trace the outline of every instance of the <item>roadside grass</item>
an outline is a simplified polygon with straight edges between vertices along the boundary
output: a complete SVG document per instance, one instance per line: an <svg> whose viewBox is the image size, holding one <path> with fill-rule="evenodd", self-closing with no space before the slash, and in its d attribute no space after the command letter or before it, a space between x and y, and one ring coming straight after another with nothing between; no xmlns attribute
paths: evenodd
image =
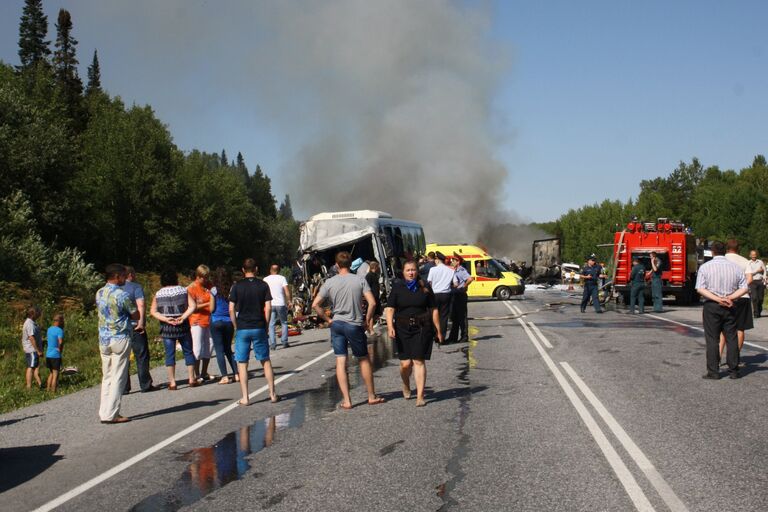
<svg viewBox="0 0 768 512"><path fill-rule="evenodd" d="M28 391L25 387L25 360L21 342L21 329L25 318L24 309L32 303L29 296L16 294L13 300L0 300L0 414L94 386L101 382L101 362L98 344L98 317L95 310L83 306L79 301L61 300L57 303L50 302L40 304L43 314L38 322L44 338L54 313L61 312L65 315L65 336L62 357L62 368L72 366L78 368L78 372L71 375L60 375L57 393L50 393L33 385ZM153 368L164 364L163 344L158 342L159 322L148 318L147 325L150 355L150 363ZM138 281L144 286L147 314L153 294L160 288L158 276L151 274L138 275ZM49 373L43 356L40 366L40 376L44 386ZM135 373L136 369L132 354L131 374Z"/></svg>

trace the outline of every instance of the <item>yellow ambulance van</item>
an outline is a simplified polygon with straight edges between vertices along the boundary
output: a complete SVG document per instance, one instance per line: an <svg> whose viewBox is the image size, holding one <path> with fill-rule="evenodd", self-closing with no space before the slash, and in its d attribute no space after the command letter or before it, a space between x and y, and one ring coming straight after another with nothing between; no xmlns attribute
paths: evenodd
<svg viewBox="0 0 768 512"><path fill-rule="evenodd" d="M514 295L523 295L525 288L523 279L517 274L508 270L499 262L493 258L485 251L477 246L460 244L431 244L426 245L426 252L440 252L446 256L446 262L457 255L463 260L462 264L474 279L468 289L468 297L473 298L489 298L494 297L500 300L507 300Z"/></svg>

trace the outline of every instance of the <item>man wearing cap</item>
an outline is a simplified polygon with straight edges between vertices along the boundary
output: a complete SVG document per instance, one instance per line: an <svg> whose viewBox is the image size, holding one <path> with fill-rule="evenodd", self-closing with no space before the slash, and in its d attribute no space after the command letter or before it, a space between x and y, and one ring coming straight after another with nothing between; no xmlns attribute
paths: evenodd
<svg viewBox="0 0 768 512"><path fill-rule="evenodd" d="M635 314L635 305L639 304L639 313L644 315L645 289L645 267L640 261L638 257L633 257L633 266L630 275L630 281L631 285L630 292L630 300L629 309L631 314Z"/></svg>
<svg viewBox="0 0 768 512"><path fill-rule="evenodd" d="M592 253L587 259L587 265L581 271L580 277L584 284L583 295L580 308L581 312L584 313L591 297L596 313L602 313L598 292L598 287L599 279L604 275L601 267L596 264L596 256Z"/></svg>
<svg viewBox="0 0 768 512"><path fill-rule="evenodd" d="M451 287L454 277L454 273L453 269L445 264L446 256L438 250L435 254L435 266L429 270L427 278L434 294L440 320L440 332L444 333L447 332L448 319L450 315L451 293Z"/></svg>
<svg viewBox="0 0 768 512"><path fill-rule="evenodd" d="M451 331L445 343L465 342L468 341L468 330L467 307L468 300L467 293L467 289L473 278L462 264L464 260L455 252L450 264L454 272L452 284L451 325Z"/></svg>

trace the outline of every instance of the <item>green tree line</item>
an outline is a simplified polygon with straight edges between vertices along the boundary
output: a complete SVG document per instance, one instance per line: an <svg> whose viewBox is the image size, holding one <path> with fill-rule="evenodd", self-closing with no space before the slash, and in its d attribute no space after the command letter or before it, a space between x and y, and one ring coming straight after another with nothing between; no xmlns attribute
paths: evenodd
<svg viewBox="0 0 768 512"><path fill-rule="evenodd" d="M258 165L251 173L240 153L230 162L224 150L220 154L194 150L185 153L176 146L167 127L158 119L150 106L125 105L119 96L111 96L102 87L98 54L95 49L87 73L87 82L83 84L78 71L77 41L70 12L60 9L55 23L56 35L52 48L48 35L48 22L41 0L25 0L19 26L19 65L0 64L0 281L11 281L64 294L78 292L81 282L90 289L95 270L112 261L130 264L141 270L158 270L172 266L183 272L203 262L209 265L238 265L245 256L257 257L262 268L273 262L288 264L298 246L298 225L294 220L288 195L278 207L268 177ZM60 276L56 265L73 272L73 276Z"/></svg>
<svg viewBox="0 0 768 512"><path fill-rule="evenodd" d="M552 222L537 224L544 231L560 237L563 261L581 262L586 255L595 252L606 261L610 260L611 248L600 248L600 244L612 244L615 230L621 230L634 216L641 220L654 221L661 216L681 221L692 228L698 238L723 240L732 237L739 240L745 253L753 248L768 256L768 165L763 155L756 155L751 165L738 171L721 169L716 166L704 167L696 157L690 163L682 162L667 176L641 181L639 197L625 202L606 200L601 203L570 210Z"/></svg>

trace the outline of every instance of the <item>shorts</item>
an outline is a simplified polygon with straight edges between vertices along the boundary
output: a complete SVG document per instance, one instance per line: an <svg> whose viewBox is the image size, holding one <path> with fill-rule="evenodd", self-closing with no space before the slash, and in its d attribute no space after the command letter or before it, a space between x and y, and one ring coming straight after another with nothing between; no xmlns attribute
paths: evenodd
<svg viewBox="0 0 768 512"><path fill-rule="evenodd" d="M46 365L49 370L54 371L59 371L61 368L62 360L59 356L59 358L52 358L46 357Z"/></svg>
<svg viewBox="0 0 768 512"><path fill-rule="evenodd" d="M752 315L751 298L740 298L735 301L734 307L735 321L737 330L743 331L751 329L754 327Z"/></svg>
<svg viewBox="0 0 768 512"><path fill-rule="evenodd" d="M208 326L204 327L197 325L192 325L190 329L191 332L193 352L196 359L211 359L211 346L212 342L211 340L210 329Z"/></svg>
<svg viewBox="0 0 768 512"><path fill-rule="evenodd" d="M38 368L40 363L38 354L36 352L28 353L25 352L26 368Z"/></svg>
<svg viewBox="0 0 768 512"><path fill-rule="evenodd" d="M196 360L193 353L191 336L188 333L179 338L163 338L163 342L165 350L165 367L176 367L176 348L177 340L182 349L186 366L191 366L195 364Z"/></svg>
<svg viewBox="0 0 768 512"><path fill-rule="evenodd" d="M353 324L341 321L333 321L331 325L331 343L335 356L348 356L348 346L351 346L352 352L354 356L359 358L368 356L367 341L365 330L363 326Z"/></svg>
<svg viewBox="0 0 768 512"><path fill-rule="evenodd" d="M235 339L235 360L239 363L247 363L249 358L251 349L253 349L255 359L261 362L270 360L268 335L264 327L259 329L237 329Z"/></svg>

